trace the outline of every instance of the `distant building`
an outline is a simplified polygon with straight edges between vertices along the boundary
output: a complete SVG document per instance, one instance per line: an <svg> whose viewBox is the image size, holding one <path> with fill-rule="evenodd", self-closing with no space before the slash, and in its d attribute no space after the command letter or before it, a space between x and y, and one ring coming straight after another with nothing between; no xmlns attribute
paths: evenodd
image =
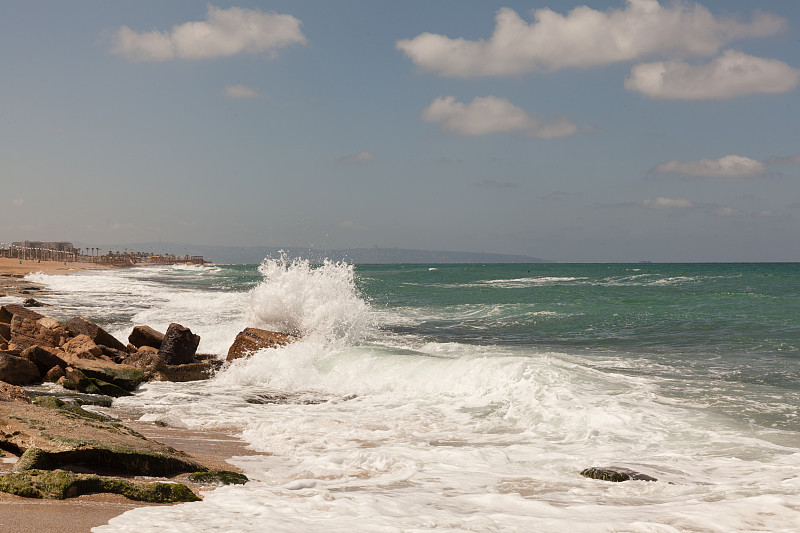
<svg viewBox="0 0 800 533"><path fill-rule="evenodd" d="M65 252L69 252L71 253L76 251L71 242L61 241L53 242L31 241L23 241L21 242L15 242L11 243L11 248L14 249L45 250L49 250Z"/></svg>

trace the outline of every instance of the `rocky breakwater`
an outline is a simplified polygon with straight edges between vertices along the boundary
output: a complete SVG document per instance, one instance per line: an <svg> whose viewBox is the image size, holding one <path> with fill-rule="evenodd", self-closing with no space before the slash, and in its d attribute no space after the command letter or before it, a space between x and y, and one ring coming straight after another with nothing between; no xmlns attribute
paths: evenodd
<svg viewBox="0 0 800 533"><path fill-rule="evenodd" d="M21 496L41 498L65 498L93 492L109 492L121 494L131 499L158 502L194 501L199 497L183 483L141 483L135 476L153 476L195 483L187 474L209 470L186 454L149 439L113 420L81 408L80 404L110 405L112 397L130 395L142 381L155 380L188 381L208 378L224 363L214 356L196 354L199 337L180 324L171 324L164 334L145 326L135 327L126 346L91 321L78 316L63 323L19 305L0 306L0 453L9 456L1 465L14 464L13 472L0 473L0 490ZM53 396L44 395L33 398L22 386L44 382L55 382L71 393L69 404ZM242 476L223 472L222 478L242 481Z"/></svg>

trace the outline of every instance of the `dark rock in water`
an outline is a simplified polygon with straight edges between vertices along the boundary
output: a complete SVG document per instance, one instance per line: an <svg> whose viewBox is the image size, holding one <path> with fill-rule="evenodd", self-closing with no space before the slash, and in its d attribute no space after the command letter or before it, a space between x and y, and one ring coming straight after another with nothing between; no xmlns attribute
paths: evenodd
<svg viewBox="0 0 800 533"><path fill-rule="evenodd" d="M39 346L32 346L22 351L20 355L35 364L37 368L42 376L46 375L53 367L60 367L62 370L68 366L66 362L49 349Z"/></svg>
<svg viewBox="0 0 800 533"><path fill-rule="evenodd" d="M13 385L24 385L41 382L41 375L35 364L23 357L6 352L0 352L0 380Z"/></svg>
<svg viewBox="0 0 800 533"><path fill-rule="evenodd" d="M23 305L26 307L42 307L46 305L38 301L33 298L29 298L25 300L24 299Z"/></svg>
<svg viewBox="0 0 800 533"><path fill-rule="evenodd" d="M138 348L144 346L148 346L159 349L165 337L165 335L148 326L135 326L128 338L129 343Z"/></svg>
<svg viewBox="0 0 800 533"><path fill-rule="evenodd" d="M231 361L239 358L246 357L261 349L268 348L276 348L287 344L297 339L294 336L276 332L255 328L247 328L239 333L229 349L226 360Z"/></svg>
<svg viewBox="0 0 800 533"><path fill-rule="evenodd" d="M590 467L580 472L581 476L605 481L620 482L631 480L654 481L658 480L652 477L626 468L616 467Z"/></svg>
<svg viewBox="0 0 800 533"><path fill-rule="evenodd" d="M198 362L176 365L167 365L162 371L163 376L167 381L178 382L183 382L203 380L209 379L217 369L221 366L222 362L218 361L213 362L207 361Z"/></svg>
<svg viewBox="0 0 800 533"><path fill-rule="evenodd" d="M248 482L249 478L243 474L231 471L217 471L213 470L206 472L196 472L188 475L188 479L193 482L203 484L219 485L244 484Z"/></svg>
<svg viewBox="0 0 800 533"><path fill-rule="evenodd" d="M165 360L168 365L174 365L192 363L200 340L199 336L192 333L190 329L172 322L168 328L163 341L159 349L158 354Z"/></svg>
<svg viewBox="0 0 800 533"><path fill-rule="evenodd" d="M26 390L19 386L13 385L0 380L0 401L11 402L31 403L31 399Z"/></svg>
<svg viewBox="0 0 800 533"><path fill-rule="evenodd" d="M131 366L125 365L108 364L104 365L87 363L78 367L85 376L91 379L100 380L114 385L126 391L133 391L143 381L144 376L142 371Z"/></svg>
<svg viewBox="0 0 800 533"><path fill-rule="evenodd" d="M124 351L126 347L123 343L118 340L99 326L88 320L82 317L76 317L69 320L66 325L71 335L75 337L82 334L88 336L96 345L104 345L117 350Z"/></svg>
<svg viewBox="0 0 800 533"><path fill-rule="evenodd" d="M62 404L76 405L77 406L90 405L104 407L111 407L113 398L106 396L77 393L63 388L62 390L54 392L33 391L28 393L32 396L33 403L47 407L56 407ZM56 399L56 402L51 401Z"/></svg>

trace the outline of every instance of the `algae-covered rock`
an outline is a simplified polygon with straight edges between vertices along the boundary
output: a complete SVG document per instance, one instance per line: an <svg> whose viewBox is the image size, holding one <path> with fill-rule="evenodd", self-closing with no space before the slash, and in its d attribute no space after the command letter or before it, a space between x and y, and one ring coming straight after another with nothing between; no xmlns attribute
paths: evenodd
<svg viewBox="0 0 800 533"><path fill-rule="evenodd" d="M582 476L594 479L613 482L621 482L630 480L657 481L657 479L647 475L626 468L618 467L591 467L579 472Z"/></svg>
<svg viewBox="0 0 800 533"><path fill-rule="evenodd" d="M133 391L144 380L144 375L142 371L131 366L114 364L102 366L97 364L76 365L86 377L103 381L109 383L126 391Z"/></svg>
<svg viewBox="0 0 800 533"><path fill-rule="evenodd" d="M188 479L193 482L203 484L225 485L234 484L245 484L250 480L243 474L231 471L217 470L218 471L196 472L189 475Z"/></svg>
<svg viewBox="0 0 800 533"><path fill-rule="evenodd" d="M68 471L58 470L54 471L30 470L31 471L0 475L0 491L30 498L64 499L92 493L108 493L119 494L133 500L157 503L169 503L197 501L201 499L184 485L177 483L134 483L130 481L87 474L78 474Z"/></svg>
<svg viewBox="0 0 800 533"><path fill-rule="evenodd" d="M37 469L48 469L52 466L47 453L40 449L35 447L29 447L14 466L14 471L19 472Z"/></svg>

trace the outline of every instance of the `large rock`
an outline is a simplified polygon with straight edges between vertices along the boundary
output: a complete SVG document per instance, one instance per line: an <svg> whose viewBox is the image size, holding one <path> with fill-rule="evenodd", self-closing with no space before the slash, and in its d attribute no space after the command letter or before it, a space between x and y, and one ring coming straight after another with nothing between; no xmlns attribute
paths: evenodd
<svg viewBox="0 0 800 533"><path fill-rule="evenodd" d="M200 340L199 336L192 333L190 329L172 322L168 328L158 353L166 362L169 365L183 364L192 363Z"/></svg>
<svg viewBox="0 0 800 533"><path fill-rule="evenodd" d="M30 397L26 391L22 387L10 384L0 380L0 401L11 402L31 403Z"/></svg>
<svg viewBox="0 0 800 533"><path fill-rule="evenodd" d="M84 334L79 334L79 335L68 340L62 347L67 356L80 358L81 359L97 359L103 355L101 348L88 336Z"/></svg>
<svg viewBox="0 0 800 533"><path fill-rule="evenodd" d="M143 372L145 381L167 381L167 379L161 377L167 365L164 359L159 356L156 349L151 347L142 347L139 351L131 355L122 361L123 364L131 366L140 370Z"/></svg>
<svg viewBox="0 0 800 533"><path fill-rule="evenodd" d="M60 346L69 336L66 327L55 320L47 317L42 317L36 320L31 317L27 317L17 312L13 317L11 321L11 343L21 350L36 345L53 348Z"/></svg>
<svg viewBox="0 0 800 533"><path fill-rule="evenodd" d="M6 342L10 341L11 335L10 323L0 323L0 342Z"/></svg>
<svg viewBox="0 0 800 533"><path fill-rule="evenodd" d="M88 336L96 345L104 345L121 351L125 351L125 345L99 326L88 320L82 317L76 317L69 320L66 325L71 335L76 337L82 334Z"/></svg>
<svg viewBox="0 0 800 533"><path fill-rule="evenodd" d="M39 346L32 346L22 351L20 355L33 363L37 368L43 377L48 371L55 367L59 367L63 370L68 364L56 354L54 349L50 349Z"/></svg>
<svg viewBox="0 0 800 533"><path fill-rule="evenodd" d="M247 328L239 333L229 349L226 360L231 361L240 358L249 356L253 353L261 349L268 348L276 348L287 344L297 339L294 336L276 332L255 328Z"/></svg>
<svg viewBox="0 0 800 533"><path fill-rule="evenodd" d="M143 372L145 381L166 381L183 382L209 379L222 365L222 361L211 357L196 362L177 365L167 365L165 360L151 347L143 347L136 353L123 360L123 364L137 368Z"/></svg>
<svg viewBox="0 0 800 533"><path fill-rule="evenodd" d="M25 358L5 352L0 352L0 380L13 385L24 385L41 382L41 375L35 364Z"/></svg>
<svg viewBox="0 0 800 533"><path fill-rule="evenodd" d="M165 337L165 335L150 327L145 325L134 327L128 338L129 343L138 348L144 346L148 346L159 349Z"/></svg>
<svg viewBox="0 0 800 533"><path fill-rule="evenodd" d="M45 317L44 316L36 312L19 305L13 304L8 304L0 307L0 323L10 324L14 316L18 315L24 318L28 318L35 321Z"/></svg>
<svg viewBox="0 0 800 533"><path fill-rule="evenodd" d="M196 362L178 365L166 365L162 372L163 380L175 382L183 382L203 380L209 379L220 366L209 361Z"/></svg>
<svg viewBox="0 0 800 533"><path fill-rule="evenodd" d="M56 401L53 408L17 403L0 403L0 448L21 455L35 448L35 457L30 457L29 466L34 467L44 464L50 467L110 474L133 476L163 476L170 477L178 474L208 470L186 454L144 437L117 422L72 406L59 405Z"/></svg>

